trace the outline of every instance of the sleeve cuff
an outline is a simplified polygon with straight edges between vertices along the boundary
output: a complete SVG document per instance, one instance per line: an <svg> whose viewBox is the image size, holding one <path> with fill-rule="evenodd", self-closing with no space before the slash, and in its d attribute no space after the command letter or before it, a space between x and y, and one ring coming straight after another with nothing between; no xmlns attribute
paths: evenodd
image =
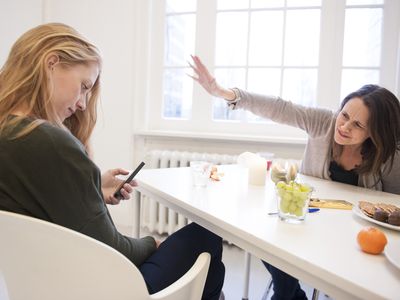
<svg viewBox="0 0 400 300"><path fill-rule="evenodd" d="M235 99L230 101L227 101L228 108L232 110L234 110L236 108L236 104L241 100L241 94L238 88L235 87L235 88L230 89L233 91L235 95Z"/></svg>

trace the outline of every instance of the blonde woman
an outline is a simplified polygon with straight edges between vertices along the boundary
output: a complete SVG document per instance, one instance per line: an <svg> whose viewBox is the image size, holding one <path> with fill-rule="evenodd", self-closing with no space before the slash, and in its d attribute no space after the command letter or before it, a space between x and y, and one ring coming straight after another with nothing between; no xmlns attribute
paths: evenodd
<svg viewBox="0 0 400 300"><path fill-rule="evenodd" d="M150 236L139 239L134 239L120 234L115 227L105 203L116 204L118 200L111 196L111 192L119 182L114 175L125 174L125 170L117 169L105 173L102 187L102 178L99 169L88 155L88 145L91 134L96 123L96 108L99 95L102 62L97 48L72 28L64 24L52 23L35 27L21 36L13 46L6 62L0 72L0 209L31 216L55 223L83 233L107 244L119 251L138 266L144 277L150 293L154 293L164 288L182 276L193 264L200 253L205 251L211 254L210 270L203 295L203 299L219 299L224 279L224 267L221 261L222 251L222 242L220 237L193 223L180 230L160 244ZM135 183L124 185L123 197L127 199Z"/></svg>

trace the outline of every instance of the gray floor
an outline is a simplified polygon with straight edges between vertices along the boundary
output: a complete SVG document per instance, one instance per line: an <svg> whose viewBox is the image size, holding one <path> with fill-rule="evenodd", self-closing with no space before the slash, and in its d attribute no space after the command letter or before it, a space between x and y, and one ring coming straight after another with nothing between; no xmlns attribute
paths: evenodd
<svg viewBox="0 0 400 300"><path fill-rule="evenodd" d="M224 262L226 269L225 281L223 289L226 300L241 300L243 295L244 277L244 262L245 256L243 250L231 244L224 242L223 262ZM272 295L272 291L267 295L265 295L266 288L270 278L270 275L263 265L260 260L255 257L251 257L251 267L248 300L265 300L270 299ZM313 290L312 288L302 283L302 287L305 291L309 299L311 299ZM130 235L131 229L118 226L119 231L127 235ZM318 300L325 300L330 299L322 293L320 293ZM155 238L161 240L166 237L155 235ZM146 235L146 233L142 233L142 235Z"/></svg>
<svg viewBox="0 0 400 300"><path fill-rule="evenodd" d="M244 251L233 245L229 245L225 243L224 246L223 259L226 269L225 283L223 289L226 300L242 299L244 282L244 262L245 258ZM248 297L252 300L254 299L258 300L262 299L268 283L270 279L270 275L263 265L260 260L252 256L251 259L249 293Z"/></svg>
<svg viewBox="0 0 400 300"><path fill-rule="evenodd" d="M244 275L244 251L233 245L229 245L225 243L224 246L223 260L226 268L225 284L223 289L226 300L241 300L243 295ZM266 289L270 279L270 275L259 259L255 257L251 257L251 266L249 290L248 300L265 300L270 299L273 293L271 289L269 294L265 296ZM312 299L313 288L305 284L301 283L302 288L306 292L308 299ZM322 293L320 293L318 300L325 300L330 299Z"/></svg>

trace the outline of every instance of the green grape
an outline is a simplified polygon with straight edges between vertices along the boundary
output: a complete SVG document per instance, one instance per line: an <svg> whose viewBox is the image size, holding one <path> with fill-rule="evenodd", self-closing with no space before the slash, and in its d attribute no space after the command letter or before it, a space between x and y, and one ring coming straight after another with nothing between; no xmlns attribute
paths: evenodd
<svg viewBox="0 0 400 300"><path fill-rule="evenodd" d="M295 215L299 217L303 215L303 208L302 207L298 207L294 212Z"/></svg>
<svg viewBox="0 0 400 300"><path fill-rule="evenodd" d="M286 183L283 181L279 181L276 185L276 186L278 189L282 189L286 187Z"/></svg>
<svg viewBox="0 0 400 300"><path fill-rule="evenodd" d="M300 194L299 197L299 198L303 200L307 200L308 199L310 194L308 193L304 193L304 192Z"/></svg>
<svg viewBox="0 0 400 300"><path fill-rule="evenodd" d="M288 208L289 212L293 214L294 214L295 210L296 212L297 206L294 202L291 202Z"/></svg>
<svg viewBox="0 0 400 300"><path fill-rule="evenodd" d="M292 201L292 194L287 192L283 195L282 199L286 201Z"/></svg>
<svg viewBox="0 0 400 300"><path fill-rule="evenodd" d="M309 199L309 195L307 194L305 194L305 195L301 197L301 199L304 203L305 202Z"/></svg>
<svg viewBox="0 0 400 300"><path fill-rule="evenodd" d="M306 206L305 203L300 203L298 202L296 203L298 208L302 209Z"/></svg>
<svg viewBox="0 0 400 300"><path fill-rule="evenodd" d="M284 201L281 201L280 204L280 208L282 212L287 213L289 212L289 207L288 209L289 204L288 206L289 203Z"/></svg>
<svg viewBox="0 0 400 300"><path fill-rule="evenodd" d="M304 192L308 193L311 192L311 188L309 186L305 185L301 185L300 188L301 191Z"/></svg>
<svg viewBox="0 0 400 300"><path fill-rule="evenodd" d="M291 202L291 200L286 199L282 198L281 201L283 203L288 206Z"/></svg>
<svg viewBox="0 0 400 300"><path fill-rule="evenodd" d="M293 196L296 198L302 198L303 197L303 193L300 191L296 189L296 190L293 191Z"/></svg>
<svg viewBox="0 0 400 300"><path fill-rule="evenodd" d="M293 191L293 186L291 185L286 185L286 189L285 187L286 191Z"/></svg>

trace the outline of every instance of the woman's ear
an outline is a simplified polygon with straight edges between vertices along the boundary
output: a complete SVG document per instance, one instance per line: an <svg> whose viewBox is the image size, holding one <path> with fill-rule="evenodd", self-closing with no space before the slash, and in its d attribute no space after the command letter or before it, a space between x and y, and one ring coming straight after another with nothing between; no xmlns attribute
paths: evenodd
<svg viewBox="0 0 400 300"><path fill-rule="evenodd" d="M53 70L54 66L59 62L59 57L55 54L50 54L47 59L46 62L47 66L49 70Z"/></svg>

